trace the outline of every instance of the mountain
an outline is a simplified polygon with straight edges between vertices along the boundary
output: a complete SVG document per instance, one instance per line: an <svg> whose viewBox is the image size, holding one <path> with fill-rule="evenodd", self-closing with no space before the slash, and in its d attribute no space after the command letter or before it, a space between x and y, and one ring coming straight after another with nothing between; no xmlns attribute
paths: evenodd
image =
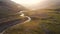
<svg viewBox="0 0 60 34"><path fill-rule="evenodd" d="M18 11L25 10L27 9L21 5L18 4L12 1L8 0L0 0L0 18L12 15L15 15Z"/></svg>
<svg viewBox="0 0 60 34"><path fill-rule="evenodd" d="M20 19L20 14L16 14L20 11L27 10L29 10L23 6L16 3L12 1L8 0L0 0L0 23L10 21L18 19Z"/></svg>

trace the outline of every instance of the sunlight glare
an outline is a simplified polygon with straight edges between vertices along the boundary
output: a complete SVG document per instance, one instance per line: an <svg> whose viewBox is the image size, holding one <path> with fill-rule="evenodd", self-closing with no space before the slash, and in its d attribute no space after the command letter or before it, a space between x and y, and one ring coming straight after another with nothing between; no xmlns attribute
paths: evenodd
<svg viewBox="0 0 60 34"><path fill-rule="evenodd" d="M38 9L39 5L40 5L46 1L47 0L10 0L13 1L27 8L34 10L35 10L37 6Z"/></svg>
<svg viewBox="0 0 60 34"><path fill-rule="evenodd" d="M36 4L42 1L43 0L10 0L15 2L17 2L15 3L22 4L29 5Z"/></svg>

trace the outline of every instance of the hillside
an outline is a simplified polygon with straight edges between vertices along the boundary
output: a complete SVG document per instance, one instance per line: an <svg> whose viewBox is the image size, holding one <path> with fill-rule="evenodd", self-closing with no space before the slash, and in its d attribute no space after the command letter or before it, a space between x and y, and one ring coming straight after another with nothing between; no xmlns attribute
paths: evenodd
<svg viewBox="0 0 60 34"><path fill-rule="evenodd" d="M41 10L36 11L35 9L35 12L33 11L25 13L25 14L29 14L27 15L29 16L33 19L29 22L24 24L18 24L14 26L12 26L12 27L7 29L7 31L3 34L7 34L5 33L10 34L59 34L60 32L60 18L59 14L60 16L60 11L59 11L55 9L51 10L53 9L43 9Z"/></svg>
<svg viewBox="0 0 60 34"><path fill-rule="evenodd" d="M21 5L18 4L12 1L8 0L0 0L0 23L10 21L17 19L20 19L20 14L17 14L18 12L24 10L28 10L26 8Z"/></svg>
<svg viewBox="0 0 60 34"><path fill-rule="evenodd" d="M17 20L18 22L18 18L19 20L19 22L22 22L20 20L22 20L23 24L21 24L21 23L15 25L11 27L10 27L7 29L6 30L3 34L60 34L60 7L58 7L54 9L43 9L31 10L30 8L30 10L21 5L18 4L9 0L0 0L0 25L2 22L3 25L1 25L0 27L2 29L1 27L3 26L4 29L4 26L5 24L6 26L5 27L7 27L8 23L10 25L12 25L10 24L16 21ZM20 11L24 11L23 14L24 12L25 16L29 16L31 19L31 21L29 22L24 23L23 20L25 20L24 17L21 17L20 14L16 14ZM6 21L7 23L7 25L6 25ZM10 23L11 20L12 22ZM55 5L54 7L56 7ZM26 11L28 12L25 12ZM27 18L26 17L26 19L27 19ZM15 21L14 21L14 20L15 20ZM17 23L17 22L16 22L16 23Z"/></svg>

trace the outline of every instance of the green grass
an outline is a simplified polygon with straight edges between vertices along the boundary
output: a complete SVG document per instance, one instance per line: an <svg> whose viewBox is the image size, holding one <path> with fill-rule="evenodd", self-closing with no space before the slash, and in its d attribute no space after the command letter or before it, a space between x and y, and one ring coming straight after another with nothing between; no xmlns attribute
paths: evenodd
<svg viewBox="0 0 60 34"><path fill-rule="evenodd" d="M39 17L36 17L34 18L36 20L33 20L33 18L32 19L30 22L23 24L18 24L12 27L8 28L6 32L3 34L46 34L46 31L44 31L44 27L45 28L50 31L50 34L60 34L60 13L53 11L55 10L50 10L48 11L52 11L47 13L47 17L45 18L41 18L40 16L39 19L36 19L35 18L37 18ZM41 29L42 25L42 24L46 25L42 28ZM37 14L38 14L38 13L37 12Z"/></svg>

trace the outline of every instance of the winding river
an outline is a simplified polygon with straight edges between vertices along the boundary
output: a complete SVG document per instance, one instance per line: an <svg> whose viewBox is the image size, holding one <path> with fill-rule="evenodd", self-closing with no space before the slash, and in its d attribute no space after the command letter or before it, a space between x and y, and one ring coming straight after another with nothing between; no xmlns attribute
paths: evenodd
<svg viewBox="0 0 60 34"><path fill-rule="evenodd" d="M25 23L32 21L30 20L32 19L28 16L24 16L26 15L22 12L25 12L23 11L18 12L22 15L19 16L24 17L28 18L29 19L24 22Z"/></svg>
<svg viewBox="0 0 60 34"><path fill-rule="evenodd" d="M31 21L31 18L29 16L25 16L24 12L23 14L24 11L17 12L22 15L19 16L24 17L28 18L26 19L28 20L22 21L20 19L12 21L10 21L6 23L2 23L2 26L0 23L0 34L3 34L6 30L7 28L15 25L19 23L23 22L23 24Z"/></svg>

